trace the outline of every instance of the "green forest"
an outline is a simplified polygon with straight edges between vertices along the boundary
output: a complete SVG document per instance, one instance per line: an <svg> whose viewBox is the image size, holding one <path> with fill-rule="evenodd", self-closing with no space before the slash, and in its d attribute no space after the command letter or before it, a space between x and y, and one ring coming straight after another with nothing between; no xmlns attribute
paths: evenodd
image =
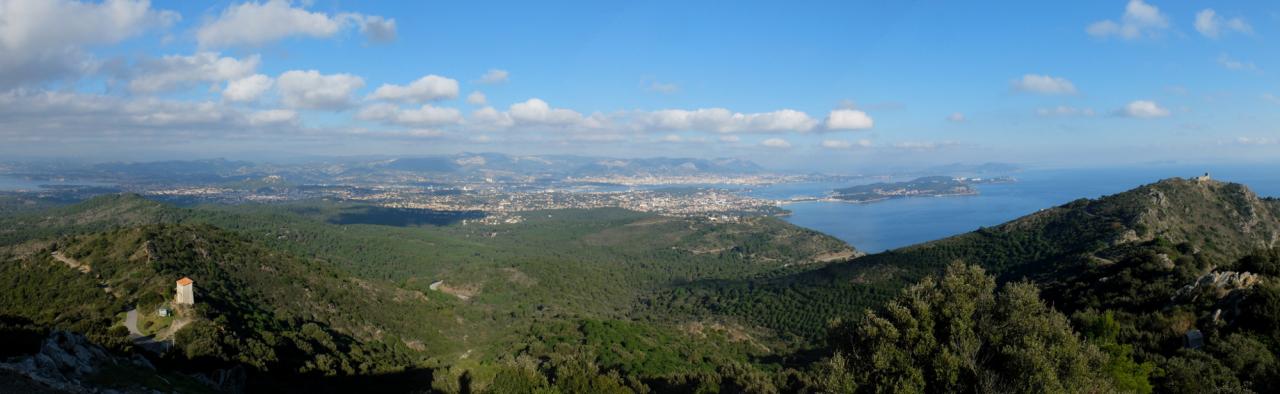
<svg viewBox="0 0 1280 394"><path fill-rule="evenodd" d="M338 392L353 388L446 393L577 393L986 392L1273 392L1280 388L1280 282L1280 202L1259 198L1242 185L1172 179L1094 200L1079 200L972 233L867 256L839 240L765 216L727 223L609 209L532 211L521 224L462 225L469 212L400 211L330 200L267 204L172 206L129 194L103 196L75 204L5 201L0 216L0 324L4 357L31 353L51 330L75 332L116 354L145 356L170 378L239 370L250 392L286 388ZM197 303L169 319L144 318L149 330L171 334L169 350L151 353L132 340L122 318L132 308L149 315L172 299L175 279L193 278ZM100 377L97 385L120 389L152 380ZM221 391L194 383L183 391Z"/></svg>

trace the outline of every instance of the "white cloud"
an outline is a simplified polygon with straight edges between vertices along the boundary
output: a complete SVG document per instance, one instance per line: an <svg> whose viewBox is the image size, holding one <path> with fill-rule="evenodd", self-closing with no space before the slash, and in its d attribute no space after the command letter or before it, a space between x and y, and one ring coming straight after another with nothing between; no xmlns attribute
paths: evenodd
<svg viewBox="0 0 1280 394"><path fill-rule="evenodd" d="M215 19L197 29L195 38L201 47L220 47L242 45L258 46L286 38L297 37L325 38L334 36L349 26L358 26L369 40L375 42L386 42L395 38L395 21L377 16L370 16L354 13L343 13L332 15L321 12L311 12L301 7L295 7L286 0L271 0L264 3L250 2L229 6Z"/></svg>
<svg viewBox="0 0 1280 394"><path fill-rule="evenodd" d="M389 19L378 16L361 16L359 22L360 30L370 42L379 43L393 42L397 37L396 22L394 19Z"/></svg>
<svg viewBox="0 0 1280 394"><path fill-rule="evenodd" d="M1166 117L1170 115L1170 111L1160 106L1155 102L1146 100L1137 100L1127 104L1126 106L1116 111L1117 115L1136 118L1153 118Z"/></svg>
<svg viewBox="0 0 1280 394"><path fill-rule="evenodd" d="M872 128L875 125L873 119L863 111L851 109L837 109L830 112L825 121L825 127L829 130L860 130Z"/></svg>
<svg viewBox="0 0 1280 394"><path fill-rule="evenodd" d="M1252 26L1239 17L1227 19L1217 15L1213 9L1204 9L1197 13L1194 24L1195 29L1203 35L1212 38L1218 38L1225 32L1233 31L1250 35L1253 31Z"/></svg>
<svg viewBox="0 0 1280 394"><path fill-rule="evenodd" d="M962 113L956 112L947 116L947 120L951 122L955 122L957 123L966 121L966 116Z"/></svg>
<svg viewBox="0 0 1280 394"><path fill-rule="evenodd" d="M1243 145L1275 145L1280 144L1280 140L1273 138L1238 137L1235 141L1236 144Z"/></svg>
<svg viewBox="0 0 1280 394"><path fill-rule="evenodd" d="M340 74L322 75L317 70L302 71L295 70L286 72L279 76L276 83L284 105L294 108L338 110L348 108L352 105L352 94L365 85L362 78L348 74Z"/></svg>
<svg viewBox="0 0 1280 394"><path fill-rule="evenodd" d="M673 134L668 134L657 141L661 142L674 143L684 142L686 140L679 135Z"/></svg>
<svg viewBox="0 0 1280 394"><path fill-rule="evenodd" d="M483 128L494 129L508 128L514 125L514 121L504 112L499 111L491 107L483 107L483 108L473 111L469 119L469 123Z"/></svg>
<svg viewBox="0 0 1280 394"><path fill-rule="evenodd" d="M782 132L793 131L804 132L812 130L817 125L816 121L803 112L787 109L761 113L736 113L723 108L710 108L693 110L671 109L637 113L638 127L644 130L669 131L698 131L722 133L747 132Z"/></svg>
<svg viewBox="0 0 1280 394"><path fill-rule="evenodd" d="M136 76L129 83L129 89L134 92L151 93L191 87L198 83L215 83L238 79L253 74L260 63L260 57L256 55L240 60L230 57L222 57L216 52L201 52L188 56L169 55L161 58L145 61L138 65L133 72Z"/></svg>
<svg viewBox="0 0 1280 394"><path fill-rule="evenodd" d="M1019 79L1015 79L1010 83L1013 90L1017 91L1052 95L1057 94L1073 94L1077 93L1076 88L1072 82L1064 78L1045 75L1031 74L1026 74Z"/></svg>
<svg viewBox="0 0 1280 394"><path fill-rule="evenodd" d="M401 124L424 125L431 125L433 126L455 124L461 121L462 117L460 112L456 109L450 108L435 107L428 104L424 104L419 108L400 111L395 120Z"/></svg>
<svg viewBox="0 0 1280 394"><path fill-rule="evenodd" d="M233 102L250 102L254 101L270 89L274 83L273 79L268 76L260 74L250 76L229 82L222 92L222 99Z"/></svg>
<svg viewBox="0 0 1280 394"><path fill-rule="evenodd" d="M779 138L772 138L761 141L761 146L770 148L786 149L791 147L791 144L787 141L783 139Z"/></svg>
<svg viewBox="0 0 1280 394"><path fill-rule="evenodd" d="M740 142L741 138L739 136L735 135L723 135L718 138L719 142L733 143Z"/></svg>
<svg viewBox="0 0 1280 394"><path fill-rule="evenodd" d="M0 0L0 88L34 84L56 79L73 79L95 71L100 63L84 49L92 45L114 44L137 35L150 28L168 26L181 18L179 14L169 11L153 10L147 0L109 0L99 3L89 3L67 0Z"/></svg>
<svg viewBox="0 0 1280 394"><path fill-rule="evenodd" d="M893 144L892 147L896 149L915 151L934 151L944 148L953 147L959 145L958 143L950 141L937 142L925 141L907 141Z"/></svg>
<svg viewBox="0 0 1280 394"><path fill-rule="evenodd" d="M418 108L404 109L394 104L380 103L362 108L356 115L356 119L381 121L394 124L410 126L442 126L458 124L462 121L462 114L456 109L452 108L436 107L429 104L425 104Z"/></svg>
<svg viewBox="0 0 1280 394"><path fill-rule="evenodd" d="M369 98L420 103L431 101L456 98L459 93L459 86L456 80L436 75L427 75L411 83L407 86L388 84L382 84Z"/></svg>
<svg viewBox="0 0 1280 394"><path fill-rule="evenodd" d="M569 126L581 123L584 119L580 113L569 109L553 108L543 100L536 98L531 99L511 105L507 112L511 119L518 124L535 125Z"/></svg>
<svg viewBox="0 0 1280 394"><path fill-rule="evenodd" d="M1261 95L1261 97L1264 101L1267 101L1276 104L1280 104L1280 96L1277 96L1271 93L1265 93Z"/></svg>
<svg viewBox="0 0 1280 394"><path fill-rule="evenodd" d="M478 91L474 91L467 96L466 101L468 104L480 106L480 105L484 105L487 103L487 99L486 95L482 92Z"/></svg>
<svg viewBox="0 0 1280 394"><path fill-rule="evenodd" d="M1231 57L1224 53L1220 55L1217 59L1218 64L1229 70L1238 71L1257 71L1257 66L1251 62L1246 62L1231 58Z"/></svg>
<svg viewBox="0 0 1280 394"><path fill-rule="evenodd" d="M1130 0L1126 6L1125 11L1119 23L1112 20L1104 20L1093 23L1086 27L1086 32L1094 37L1105 38L1114 36L1129 40L1159 36L1169 25L1167 16L1160 12L1158 8L1139 0Z"/></svg>
<svg viewBox="0 0 1280 394"><path fill-rule="evenodd" d="M147 97L134 98L65 92L31 91L16 89L0 94L0 140L33 138L61 142L92 140L129 141L143 141L149 144L171 141L188 141L195 138L222 138L243 134L261 134L254 122L255 116L216 102L179 101ZM293 130L290 124L274 124L270 131ZM279 119L278 114L270 115L255 115L259 121L273 117Z"/></svg>
<svg viewBox="0 0 1280 394"><path fill-rule="evenodd" d="M863 148L870 147L872 144L870 140L864 139L855 141L839 140L824 140L820 143L821 147L829 149L850 149L856 147Z"/></svg>
<svg viewBox="0 0 1280 394"><path fill-rule="evenodd" d="M293 110L283 109L274 109L270 110L266 110L253 113L248 116L249 123L253 125L267 125L290 124L296 124L299 120L299 116L297 112Z"/></svg>
<svg viewBox="0 0 1280 394"><path fill-rule="evenodd" d="M495 84L505 82L509 79L509 75L508 71L500 69L490 69L481 77L480 82L487 84Z"/></svg>
<svg viewBox="0 0 1280 394"><path fill-rule="evenodd" d="M1095 110L1088 108L1079 108L1063 105L1052 108L1040 108L1036 110L1036 115L1043 117L1060 116L1064 117L1075 116L1085 116L1087 117L1095 115Z"/></svg>

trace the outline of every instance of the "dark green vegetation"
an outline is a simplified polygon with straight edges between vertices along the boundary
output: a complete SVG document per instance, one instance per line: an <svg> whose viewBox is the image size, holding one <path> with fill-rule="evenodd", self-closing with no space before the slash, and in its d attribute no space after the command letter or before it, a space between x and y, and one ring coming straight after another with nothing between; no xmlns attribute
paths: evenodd
<svg viewBox="0 0 1280 394"><path fill-rule="evenodd" d="M894 198L913 197L927 197L975 194L979 192L966 181L946 176L930 176L903 182L877 183L862 185L839 189L832 192L832 198L848 201L859 202L871 202Z"/></svg>
<svg viewBox="0 0 1280 394"><path fill-rule="evenodd" d="M822 339L828 335L828 322L880 308L904 287L957 262L982 266L1001 283L1026 280L1043 289L1042 297L1073 320L1073 326L1112 358L1106 366L1115 372L1118 387L1142 391L1149 384L1163 392L1202 392L1219 388L1272 392L1280 379L1273 358L1280 350L1280 338L1273 327L1279 280L1275 266L1280 237L1280 201L1259 198L1239 184L1171 179L1096 200L1080 200L1036 213L999 226L792 275L737 281L707 281L660 296L657 305L687 312L701 307L713 313L738 316L750 325L762 325L799 338ZM1194 329L1203 336L1203 346L1189 349L1187 337ZM1130 376L1149 369L1149 380Z"/></svg>
<svg viewBox="0 0 1280 394"><path fill-rule="evenodd" d="M393 211L329 201L271 205L170 207L133 196L107 196L71 206L41 210L16 208L0 218L3 329L15 338L40 338L39 331L55 328L85 332L94 341L125 352L132 347L120 335L117 314L131 305L155 305L170 296L176 276L196 279L198 307L184 315L191 321L174 335L178 349L158 359L180 372L243 366L259 387L298 387L299 373L313 385L367 384L377 376L397 388L457 392L986 392L1275 392L1280 373L1280 201L1258 198L1241 185L1172 179L1096 200L1079 200L991 228L862 258L840 241L766 217L728 223L664 217L613 209L532 212L518 225L437 224L416 218L446 213ZM52 255L55 251L93 269L83 274ZM8 353L23 351L20 341Z"/></svg>
<svg viewBox="0 0 1280 394"><path fill-rule="evenodd" d="M578 370L589 383L612 371L630 388L688 385L729 365L759 375L762 367L746 361L774 354L778 346L761 344L765 336L729 322L652 313L642 303L653 294L703 278L742 279L769 272L805 270L857 253L840 241L766 217L719 225L705 220L669 218L620 210L570 210L529 213L525 222L513 225L412 225L423 212L398 212L412 219L395 225L350 223L353 215L375 218L392 217L384 209L321 201L284 205L172 207L129 195L113 195L50 210L27 210L0 218L0 256L5 260L0 276L8 286L0 311L20 328L67 329L88 334L97 343L128 351L119 313L137 304L144 314L171 297L175 279L188 275L196 281L197 308L179 316L188 323L172 335L178 347L162 359L183 370L247 367L256 385L299 384L297 374L334 377L407 374L416 369L433 370L418 387L483 389L492 383L507 364L530 360L568 360L556 367L563 375ZM93 270L85 274L54 258L54 251Z"/></svg>

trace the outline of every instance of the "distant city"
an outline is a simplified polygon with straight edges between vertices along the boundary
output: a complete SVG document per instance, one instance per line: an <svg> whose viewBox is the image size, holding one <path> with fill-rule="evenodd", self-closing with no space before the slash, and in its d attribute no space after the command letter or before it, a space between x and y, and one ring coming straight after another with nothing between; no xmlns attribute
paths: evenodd
<svg viewBox="0 0 1280 394"><path fill-rule="evenodd" d="M730 159L709 160L672 158L620 159L567 156L512 156L492 153L374 160L339 160L283 165L224 160L86 164L24 162L0 164L0 176L14 184L0 190L29 197L56 200L78 200L100 194L126 192L177 203L268 203L323 199L360 202L388 208L483 213L483 219L469 220L463 223L519 223L526 212L553 209L585 209L611 207L678 217L701 217L729 221L746 216L785 215L785 204L803 200L855 201L833 190L829 195L775 199L752 197L747 190L779 184L815 182L855 185L905 176L900 174L862 175L796 174L770 172L749 161ZM940 194L931 187L907 183L893 192L903 196ZM968 193L977 193L966 185L984 180L956 177L953 182Z"/></svg>

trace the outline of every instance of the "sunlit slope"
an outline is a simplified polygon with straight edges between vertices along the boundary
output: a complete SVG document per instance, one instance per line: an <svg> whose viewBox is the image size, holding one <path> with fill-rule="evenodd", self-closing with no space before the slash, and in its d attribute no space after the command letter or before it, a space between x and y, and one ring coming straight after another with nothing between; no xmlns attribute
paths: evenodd
<svg viewBox="0 0 1280 394"><path fill-rule="evenodd" d="M909 247L871 255L811 271L768 279L737 281L705 281L658 298L657 304L684 310L704 309L717 314L733 315L780 332L815 339L823 335L828 320L880 305L901 288L956 261L980 265L1004 280L1028 279L1043 280L1072 275L1127 245L1137 245L1158 240L1172 244L1187 244L1209 260L1232 261L1256 250L1280 245L1280 201L1261 198L1241 184L1174 178L1093 200L1082 199L1057 207L1045 209L1001 225Z"/></svg>

